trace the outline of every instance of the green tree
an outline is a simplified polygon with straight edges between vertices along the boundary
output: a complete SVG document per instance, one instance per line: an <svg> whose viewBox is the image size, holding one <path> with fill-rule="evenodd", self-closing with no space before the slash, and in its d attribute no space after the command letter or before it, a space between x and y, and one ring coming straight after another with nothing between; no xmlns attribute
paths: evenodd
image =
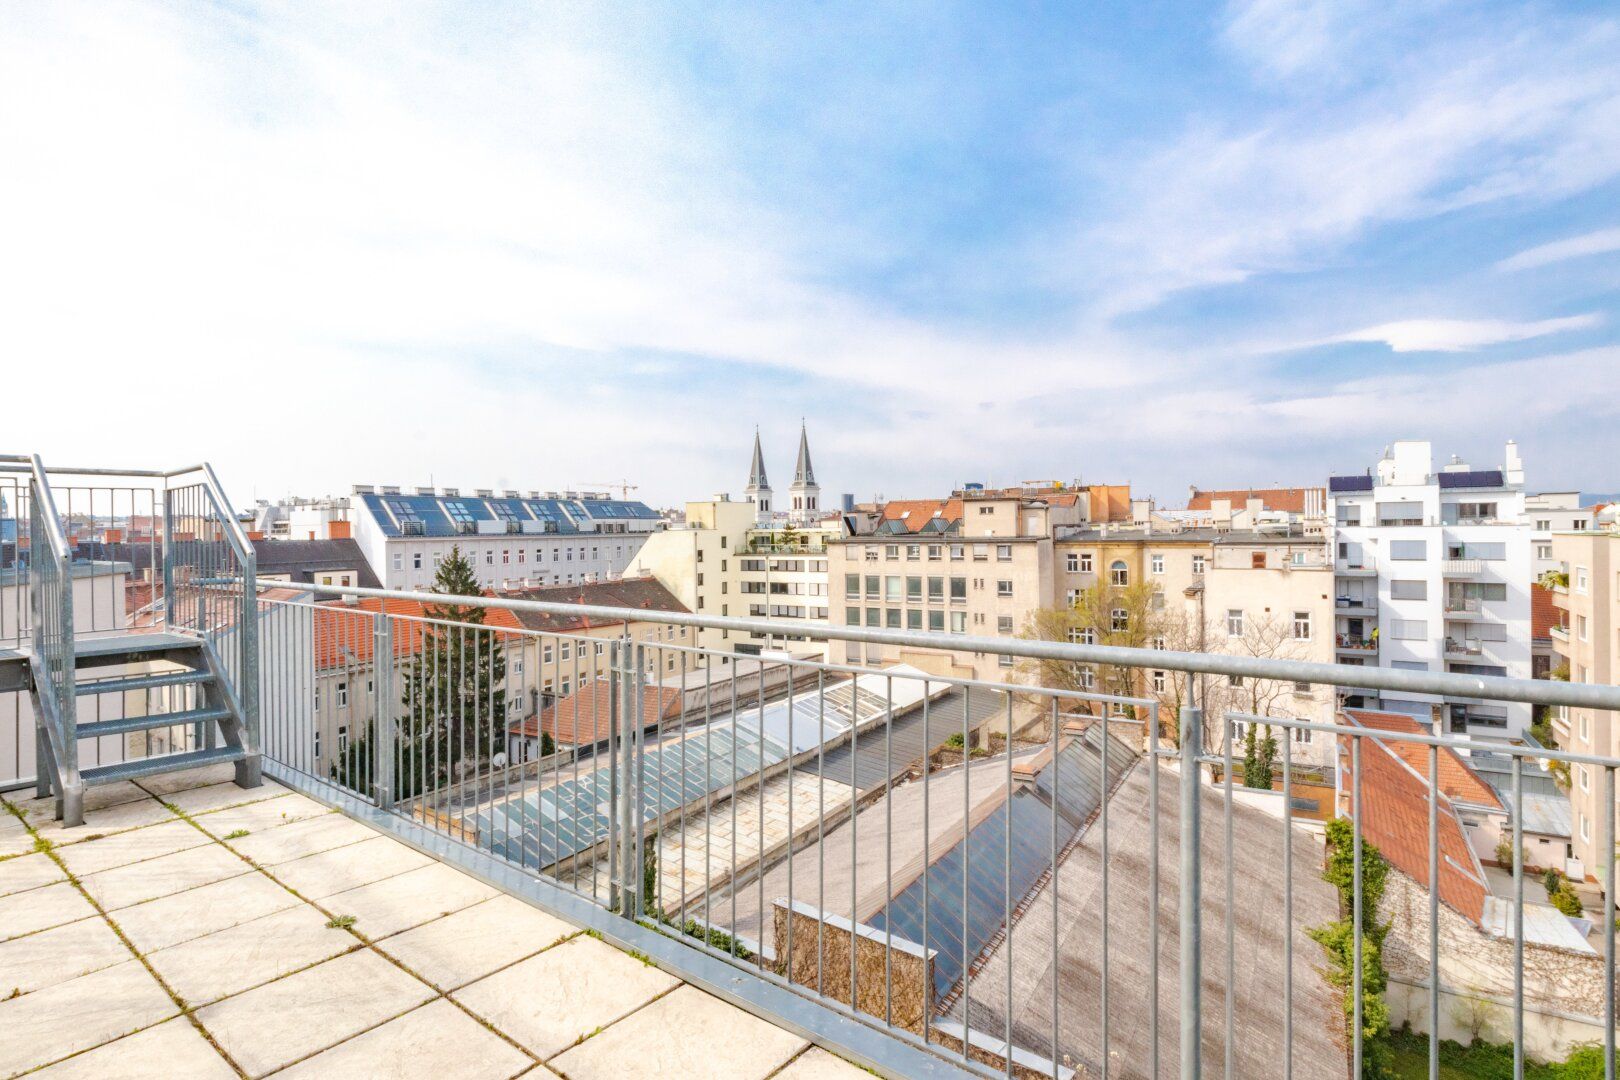
<svg viewBox="0 0 1620 1080"><path fill-rule="evenodd" d="M395 797L407 798L443 785L456 777L486 766L493 755L505 750L505 645L497 633L485 627L486 608L448 601L423 605L426 623L398 623L394 633L414 638L395 651L415 657L404 665L401 703L404 707L395 738ZM334 778L352 789L368 792L373 779L375 723L334 763ZM471 565L456 546L440 564L431 591L449 597L482 595Z"/></svg>
<svg viewBox="0 0 1620 1080"><path fill-rule="evenodd" d="M1168 618L1162 596L1150 581L1117 587L1099 583L1081 592L1071 606L1038 609L1027 619L1022 636L1040 640L1141 648L1150 648L1166 627ZM1056 660L1036 660L1027 665L1042 686L1065 690L1137 696L1143 670L1128 665L1079 663Z"/></svg>
<svg viewBox="0 0 1620 1080"><path fill-rule="evenodd" d="M1390 925L1379 921L1379 905L1387 882L1388 864L1374 844L1362 841L1361 887L1362 891L1362 988L1363 1080L1390 1080L1395 1076L1389 1012L1384 996L1388 977L1382 962L1382 947ZM1327 858L1322 877L1339 891L1342 918L1307 931L1325 951L1329 965L1324 976L1343 991L1346 1023L1354 1022L1354 896L1355 874L1353 824L1340 817L1326 824Z"/></svg>
<svg viewBox="0 0 1620 1080"><path fill-rule="evenodd" d="M1243 764L1245 785L1251 788L1271 789L1277 754L1277 743L1271 725L1258 725L1250 723L1244 739L1245 748ZM1263 727L1263 736L1256 733Z"/></svg>

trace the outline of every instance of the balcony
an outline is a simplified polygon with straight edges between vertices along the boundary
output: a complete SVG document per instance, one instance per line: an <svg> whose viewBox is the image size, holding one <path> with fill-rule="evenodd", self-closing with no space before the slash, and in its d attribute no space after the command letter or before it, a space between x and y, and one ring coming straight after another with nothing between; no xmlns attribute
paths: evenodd
<svg viewBox="0 0 1620 1080"><path fill-rule="evenodd" d="M1568 626L1555 624L1549 627L1549 634L1554 641L1567 644L1570 640L1570 632Z"/></svg>
<svg viewBox="0 0 1620 1080"><path fill-rule="evenodd" d="M1444 605L1444 610L1447 617L1460 619L1476 617L1481 614L1481 600L1476 597L1463 597L1447 596Z"/></svg>
<svg viewBox="0 0 1620 1080"><path fill-rule="evenodd" d="M1376 558L1370 554L1353 557L1336 559L1334 565L1335 573L1344 576L1377 576Z"/></svg>
<svg viewBox="0 0 1620 1080"><path fill-rule="evenodd" d="M1443 561L1442 570L1443 576L1467 578L1476 577L1484 571L1484 561L1479 559L1459 558L1448 558Z"/></svg>
<svg viewBox="0 0 1620 1080"><path fill-rule="evenodd" d="M1445 658L1465 661L1485 655L1484 643L1478 639L1460 639L1449 637L1445 640L1444 650Z"/></svg>
<svg viewBox="0 0 1620 1080"><path fill-rule="evenodd" d="M1378 612L1378 600L1374 597L1337 597L1335 601L1336 613L1342 615L1375 616Z"/></svg>
<svg viewBox="0 0 1620 1080"><path fill-rule="evenodd" d="M1422 909L1455 896L1422 888L1430 848L1483 877L1455 814L1429 819L1421 725L1193 710L1171 722L1168 700L936 674L964 652L1130 668L1125 685L1153 686L1148 668L1230 677L1480 698L1476 677L1207 653L1140 652L1051 641L753 621L621 608L607 615L640 628L630 638L581 642L516 617L571 615L575 606L468 594L483 623L429 620L399 591L257 583L251 562L198 560L196 539L163 543L159 575L173 590L142 610L147 634L99 624L62 592L75 567L41 558L22 581L34 619L0 655L0 751L0 798L0 972L19 991L0 1003L0 1076L77 1058L84 1073L377 1075L554 1072L573 1077L851 1074L842 1057L891 1075L1099 1075L1189 1075L1230 1055L1233 1076L1345 1077L1351 1065L1342 994L1305 931L1339 919L1347 898L1322 877L1323 834L1302 815L1349 812L1335 791L1357 791L1366 839L1386 857L1410 919L1390 907L1392 954L1441 949L1443 979L1387 997L1398 1024L1440 1014L1439 993L1489 963L1494 986L1512 985L1513 954L1532 977L1509 1005L1538 1034L1602 1041L1590 994L1613 970L1571 927L1540 915L1511 937L1489 918L1460 915L1432 939ZM79 723L71 674L78 661L125 688L176 693L181 710ZM827 659L765 652L742 674L735 653L674 642L698 622L744 640L768 634L826 643ZM1265 725L1279 738L1273 781L1238 791L1241 726ZM1546 681L1513 685L1513 697L1614 710L1620 688ZM146 657L127 672L132 637L158 639L176 657L204 645L226 659L218 674ZM208 499L186 535L230 537L230 517ZM112 781L80 790L82 822L66 806L71 787L104 766ZM40 509L27 519L35 551L58 538ZM1371 637L1335 635L1348 662L1375 651ZM1184 868L1205 881L1201 905L1175 886ZM146 741L147 729L176 726L183 750ZM1191 1056L1182 1059L1179 1001L1190 1002ZM1494 752L1532 760L1559 752L1493 743ZM199 767L193 752L226 752L229 763ZM1442 738L1447 765L1467 740ZM265 780L239 766L262 758Z"/></svg>
<svg viewBox="0 0 1620 1080"><path fill-rule="evenodd" d="M1357 637L1346 634L1336 634L1335 649L1340 652L1359 654L1369 654L1377 651L1377 642L1370 637Z"/></svg>

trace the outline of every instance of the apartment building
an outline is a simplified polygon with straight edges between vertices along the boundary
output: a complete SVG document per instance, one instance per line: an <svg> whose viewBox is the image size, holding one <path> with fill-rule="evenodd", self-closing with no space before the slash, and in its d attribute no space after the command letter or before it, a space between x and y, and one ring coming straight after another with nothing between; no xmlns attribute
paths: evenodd
<svg viewBox="0 0 1620 1080"><path fill-rule="evenodd" d="M658 514L642 502L612 499L600 493L477 490L465 496L456 488L417 488L408 495L396 487L354 486L352 532L377 576L391 589L420 590L430 587L439 565L452 549L459 547L472 564L480 584L490 589L513 585L560 585L618 577L660 522Z"/></svg>
<svg viewBox="0 0 1620 1080"><path fill-rule="evenodd" d="M1160 614L1155 646L1328 663L1334 662L1332 567L1325 538L1297 526L1260 530L1193 528L1178 530L1147 525L1104 525L1061 530L1056 545L1056 585L1061 603L1072 606L1086 590L1100 587L1122 592L1145 582L1152 585L1150 607ZM1337 702L1333 688L1303 684L1246 683L1229 679L1222 685L1206 686L1206 700L1241 712L1331 721ZM1331 761L1331 744L1307 731L1295 731L1293 759L1300 764L1325 765ZM1168 702L1176 697L1175 674L1148 669L1133 692Z"/></svg>
<svg viewBox="0 0 1620 1080"><path fill-rule="evenodd" d="M1428 441L1397 441L1366 474L1330 477L1329 495L1335 562L1336 639L1340 661L1384 667L1531 678L1530 586L1532 581L1531 527L1524 522L1523 466L1515 443L1508 442L1501 467L1477 470L1457 459L1436 469ZM1349 703L1408 713L1438 732L1507 739L1523 733L1531 722L1531 706L1388 691L1354 696Z"/></svg>
<svg viewBox="0 0 1620 1080"><path fill-rule="evenodd" d="M1534 576L1539 579L1548 572L1559 570L1559 564L1553 553L1553 533L1583 531L1592 527L1597 507L1582 507L1580 493L1574 491L1541 493L1525 496L1524 520L1530 526L1534 560L1533 567Z"/></svg>
<svg viewBox="0 0 1620 1080"><path fill-rule="evenodd" d="M244 523L244 527L258 536L278 540L320 540L350 537L351 503L349 497L288 497L276 501L258 500L251 513L251 523Z"/></svg>
<svg viewBox="0 0 1620 1080"><path fill-rule="evenodd" d="M1552 630L1553 647L1573 682L1608 683L1620 682L1620 507L1610 506L1598 515L1592 529L1553 533L1554 556L1568 575L1568 584L1555 583L1551 597L1560 617ZM1602 864L1602 777L1597 769L1574 764L1571 768L1569 795L1572 813L1573 849L1589 875L1600 875ZM1554 734L1561 749L1610 757L1620 752L1620 729L1611 713L1586 708L1555 713Z"/></svg>

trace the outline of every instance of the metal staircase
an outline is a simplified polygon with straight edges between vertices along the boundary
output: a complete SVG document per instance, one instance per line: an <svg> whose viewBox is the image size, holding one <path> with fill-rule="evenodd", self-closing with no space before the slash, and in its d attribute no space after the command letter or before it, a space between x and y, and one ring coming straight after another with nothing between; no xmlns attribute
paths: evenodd
<svg viewBox="0 0 1620 1080"><path fill-rule="evenodd" d="M27 691L36 726L36 789L39 797L56 796L56 816L69 826L81 825L86 787L228 762L235 764L235 783L246 788L260 784L257 627L254 553L207 464L168 473L119 473L149 479L162 526L161 594L156 589L156 565L149 567L154 600L138 626L129 626L122 610L116 627L76 628L75 609L87 606L78 584L85 561L77 558L60 513L46 467L35 457L0 457L0 466L27 473L28 541L17 548L28 585L28 637L17 649L0 649L0 691ZM120 750L109 763L80 767L80 742L115 737Z"/></svg>

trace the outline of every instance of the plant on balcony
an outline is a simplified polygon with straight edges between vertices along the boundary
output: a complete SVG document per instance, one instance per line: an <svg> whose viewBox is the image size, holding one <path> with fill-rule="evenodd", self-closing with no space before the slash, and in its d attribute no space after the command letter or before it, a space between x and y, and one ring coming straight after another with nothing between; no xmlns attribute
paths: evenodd
<svg viewBox="0 0 1620 1080"><path fill-rule="evenodd" d="M1395 1077L1388 1004L1383 1000L1388 978L1382 960L1382 947L1390 925L1379 921L1379 905L1386 883L1389 865L1375 846L1363 840L1361 881L1362 899L1362 1080L1391 1080ZM1324 950L1328 961L1326 979L1343 991L1346 1023L1353 1023L1355 999L1353 989L1354 953L1354 867L1353 830L1351 822L1340 817L1326 824L1327 856L1323 878L1339 891L1342 918L1307 931Z"/></svg>
<svg viewBox="0 0 1620 1080"><path fill-rule="evenodd" d="M1550 570L1542 575L1539 584L1544 588L1569 588L1569 576L1566 571Z"/></svg>

